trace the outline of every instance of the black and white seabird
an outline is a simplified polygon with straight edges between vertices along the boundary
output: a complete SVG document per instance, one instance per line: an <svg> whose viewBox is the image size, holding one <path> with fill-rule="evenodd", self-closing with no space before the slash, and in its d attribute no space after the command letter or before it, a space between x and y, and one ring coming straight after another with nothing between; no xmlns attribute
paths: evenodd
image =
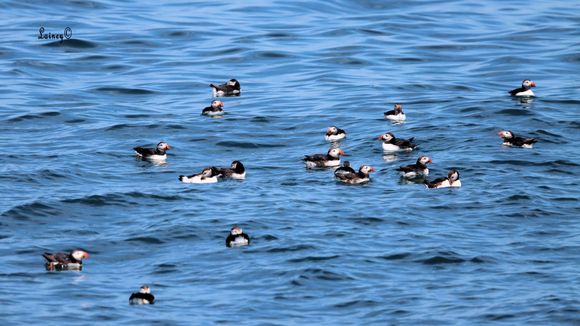
<svg viewBox="0 0 580 326"><path fill-rule="evenodd" d="M406 151L412 151L417 145L413 143L414 137L407 139L402 139L396 138L393 133L389 132L378 137L378 140L382 141L382 145L383 151L387 152Z"/></svg>
<svg viewBox="0 0 580 326"><path fill-rule="evenodd" d="M211 83L210 86L212 90L213 97L230 96L239 96L241 92L241 89L240 84L236 79L232 79L227 82L223 84L219 85Z"/></svg>
<svg viewBox="0 0 580 326"><path fill-rule="evenodd" d="M206 115L211 117L216 116L220 116L224 115L224 109L223 111L224 103L222 102L217 100L213 100L210 106L206 107L202 110L202 115Z"/></svg>
<svg viewBox="0 0 580 326"><path fill-rule="evenodd" d="M89 253L83 250L79 249L75 249L68 253L58 252L60 253L51 253L47 252L42 255L46 261L46 268L49 270L82 270L82 260L90 257Z"/></svg>
<svg viewBox="0 0 580 326"><path fill-rule="evenodd" d="M527 79L522 81L522 86L519 88L514 89L510 91L509 92L511 96L531 97L535 96L535 95L531 89L532 87L536 87L536 83L533 81Z"/></svg>
<svg viewBox="0 0 580 326"><path fill-rule="evenodd" d="M533 148L533 144L537 142L537 140L533 138L526 138L515 136L515 134L511 131L501 131L499 132L498 133L499 137L503 139L503 145L508 146L513 146L525 148Z"/></svg>
<svg viewBox="0 0 580 326"><path fill-rule="evenodd" d="M233 226L231 229L230 233L227 237L225 241L227 247L232 247L245 246L250 244L250 238L247 234L243 232L242 228L238 226Z"/></svg>
<svg viewBox="0 0 580 326"><path fill-rule="evenodd" d="M402 176L409 179L413 179L419 177L427 176L429 173L429 169L427 168L427 164L432 163L432 159L426 156L422 156L417 159L416 164L405 166L400 167L396 170L399 171Z"/></svg>
<svg viewBox="0 0 580 326"><path fill-rule="evenodd" d="M153 294L151 294L150 287L147 285L143 285L142 287L141 285L139 292L136 292L132 293L129 299L129 303L132 304L140 305L147 304L154 304L155 302L155 298Z"/></svg>
<svg viewBox="0 0 580 326"><path fill-rule="evenodd" d="M405 114L402 109L402 105L397 103L396 105L395 103L393 110L388 111L384 113L384 118L396 122L402 122L406 120L406 118Z"/></svg>
<svg viewBox="0 0 580 326"><path fill-rule="evenodd" d="M229 178L237 180L241 180L245 179L246 175L246 171L244 166L241 161L236 160L231 163L231 168L221 167L216 168L217 172L223 177L225 178Z"/></svg>
<svg viewBox="0 0 580 326"><path fill-rule="evenodd" d="M222 175L218 171L215 167L209 167L204 169L201 173L195 174L189 176L181 175L179 176L179 180L184 183L194 183L199 184L210 183L214 183L218 182L218 177Z"/></svg>
<svg viewBox="0 0 580 326"><path fill-rule="evenodd" d="M427 188L440 188L457 187L461 187L461 181L459 177L459 173L457 170L453 169L448 172L448 176L446 177L437 178L432 181L425 180L424 184L425 184Z"/></svg>
<svg viewBox="0 0 580 326"><path fill-rule="evenodd" d="M340 156L345 154L345 152L339 148L330 148L327 154L320 154L308 155L303 158L307 168L318 168L331 167L335 167L339 166L341 162L340 160Z"/></svg>
<svg viewBox="0 0 580 326"><path fill-rule="evenodd" d="M365 183L370 181L370 173L375 171L373 167L368 165L362 165L356 173L352 172L344 173L336 173L335 171L335 176L337 180L345 183L352 184L358 184Z"/></svg>
<svg viewBox="0 0 580 326"><path fill-rule="evenodd" d="M166 151L170 150L171 148L169 144L165 142L159 142L156 148L151 148L135 147L133 148L136 154L144 160L161 161L165 160L167 158Z"/></svg>
<svg viewBox="0 0 580 326"><path fill-rule="evenodd" d="M327 131L325 135L325 140L328 141L333 142L344 139L346 136L346 132L342 129L336 127L336 126L332 126L327 128Z"/></svg>

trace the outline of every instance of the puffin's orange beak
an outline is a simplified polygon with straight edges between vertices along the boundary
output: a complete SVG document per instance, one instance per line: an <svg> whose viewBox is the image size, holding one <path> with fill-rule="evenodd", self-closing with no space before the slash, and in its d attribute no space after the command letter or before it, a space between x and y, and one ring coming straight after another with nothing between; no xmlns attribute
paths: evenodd
<svg viewBox="0 0 580 326"><path fill-rule="evenodd" d="M375 172L375 170L372 166L370 169L370 172Z"/></svg>
<svg viewBox="0 0 580 326"><path fill-rule="evenodd" d="M531 82L531 86L530 84L531 87L536 87L536 83L535 82Z"/></svg>
<svg viewBox="0 0 580 326"><path fill-rule="evenodd" d="M341 150L339 151L340 155L345 155L345 154L344 150Z"/></svg>
<svg viewBox="0 0 580 326"><path fill-rule="evenodd" d="M167 146L167 150L171 149L171 147L168 143Z"/></svg>
<svg viewBox="0 0 580 326"><path fill-rule="evenodd" d="M86 253L85 251L84 258L85 259L86 259L90 257L89 253Z"/></svg>
<svg viewBox="0 0 580 326"><path fill-rule="evenodd" d="M428 163L433 163L432 159L430 159L429 158Z"/></svg>
<svg viewBox="0 0 580 326"><path fill-rule="evenodd" d="M383 135L379 135L381 136L378 136L378 140L382 140L383 139Z"/></svg>
<svg viewBox="0 0 580 326"><path fill-rule="evenodd" d="M503 132L498 132L498 136L501 138L503 138Z"/></svg>

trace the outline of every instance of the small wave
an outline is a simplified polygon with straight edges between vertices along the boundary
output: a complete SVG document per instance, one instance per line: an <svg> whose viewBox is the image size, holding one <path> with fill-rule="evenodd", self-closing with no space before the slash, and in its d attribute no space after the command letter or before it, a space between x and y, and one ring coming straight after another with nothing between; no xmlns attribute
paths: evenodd
<svg viewBox="0 0 580 326"><path fill-rule="evenodd" d="M100 87L95 89L97 90L95 91L103 92L120 94L133 95L148 95L153 94L156 92L150 90L144 89L134 88L112 87Z"/></svg>
<svg viewBox="0 0 580 326"><path fill-rule="evenodd" d="M244 142L234 141L221 141L217 143L216 142L216 146L231 148L271 148L284 147L287 145L285 144L263 143Z"/></svg>
<svg viewBox="0 0 580 326"><path fill-rule="evenodd" d="M341 257L338 255L334 255L332 256L311 256L300 258L296 258L287 260L287 262L292 263L312 262L324 261L329 260L335 259Z"/></svg>
<svg viewBox="0 0 580 326"><path fill-rule="evenodd" d="M67 39L69 40L57 41L53 42L44 44L43 46L50 47L67 47L83 49L89 48L93 48L98 47L96 43L79 39Z"/></svg>
<svg viewBox="0 0 580 326"><path fill-rule="evenodd" d="M26 114L9 119L8 122L18 122L28 120L41 119L49 117L53 117L61 115L61 113L56 111L47 111L49 112L45 112L37 114Z"/></svg>
<svg viewBox="0 0 580 326"><path fill-rule="evenodd" d="M313 250L318 249L314 246L308 245L294 245L296 246L284 247L280 248L280 247L270 249L266 252L272 253L291 252L307 250Z"/></svg>
<svg viewBox="0 0 580 326"><path fill-rule="evenodd" d="M394 254L383 256L380 257L380 258L388 260L400 260L408 257L412 254L408 253L397 253L399 254Z"/></svg>
<svg viewBox="0 0 580 326"><path fill-rule="evenodd" d="M134 238L129 238L124 241L129 242L140 242L148 244L162 244L165 242L155 237L132 237Z"/></svg>

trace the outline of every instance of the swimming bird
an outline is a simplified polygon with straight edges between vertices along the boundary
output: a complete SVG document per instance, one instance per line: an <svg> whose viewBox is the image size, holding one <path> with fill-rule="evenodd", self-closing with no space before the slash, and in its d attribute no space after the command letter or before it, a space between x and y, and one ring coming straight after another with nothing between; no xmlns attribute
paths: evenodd
<svg viewBox="0 0 580 326"><path fill-rule="evenodd" d="M348 161L343 161L342 166L338 167L334 172L335 177L336 176L341 174L350 173L356 173L356 171L350 166L350 162Z"/></svg>
<svg viewBox="0 0 580 326"><path fill-rule="evenodd" d="M202 115L213 116L220 116L224 115L224 109L223 111L224 103L222 102L217 100L213 100L210 106L206 107L202 110Z"/></svg>
<svg viewBox="0 0 580 326"><path fill-rule="evenodd" d="M46 268L49 270L67 270L65 269L74 270L82 270L82 260L90 257L89 253L83 250L79 249L75 249L68 253L51 253L47 252L42 255L46 261Z"/></svg>
<svg viewBox="0 0 580 326"><path fill-rule="evenodd" d="M218 177L221 175L217 169L213 167L209 167L204 169L201 173L195 174L189 176L181 175L179 176L179 180L184 183L194 183L199 184L210 183L214 183L218 182Z"/></svg>
<svg viewBox="0 0 580 326"><path fill-rule="evenodd" d="M165 142L159 142L155 148L151 148L135 147L133 148L136 154L140 157L145 160L165 160L167 156L165 152L171 149L169 144Z"/></svg>
<svg viewBox="0 0 580 326"><path fill-rule="evenodd" d="M328 141L334 142L345 138L346 136L346 132L342 129L336 127L336 126L332 126L327 128L327 131L325 136L325 140Z"/></svg>
<svg viewBox="0 0 580 326"><path fill-rule="evenodd" d="M385 152L406 151L412 151L417 145L413 143L414 137L407 139L402 139L396 138L394 134L390 132L388 133L378 136L378 140L382 141L382 147Z"/></svg>
<svg viewBox="0 0 580 326"><path fill-rule="evenodd" d="M155 298L153 294L151 294L150 287L147 285L143 285L142 287L141 285L139 292L136 292L132 293L129 299L129 303L132 304L142 305L145 304L154 304L155 300Z"/></svg>
<svg viewBox="0 0 580 326"><path fill-rule="evenodd" d="M521 96L530 97L535 96L535 95L531 89L532 87L536 87L536 83L533 81L527 79L522 81L522 86L519 88L514 89L510 91L509 92L511 96Z"/></svg>
<svg viewBox="0 0 580 326"><path fill-rule="evenodd" d="M229 178L238 180L242 180L245 179L246 173L246 171L244 166L241 161L236 160L231 163L231 167L229 168L216 168L217 172L223 177L225 178Z"/></svg>
<svg viewBox="0 0 580 326"><path fill-rule="evenodd" d="M243 232L242 228L238 226L233 226L231 229L230 233L227 237L225 241L227 247L232 247L245 246L250 244L250 238L247 234Z"/></svg>
<svg viewBox="0 0 580 326"><path fill-rule="evenodd" d="M239 96L241 92L241 90L240 83L235 79L230 79L229 81L225 83L220 85L214 84L210 84L210 87L212 87L212 91L213 97L230 96Z"/></svg>
<svg viewBox="0 0 580 326"><path fill-rule="evenodd" d="M448 176L446 177L437 178L431 182L427 180L424 181L424 185L425 184L427 188L440 188L457 187L461 187L461 181L459 178L459 173L457 170L453 169L448 172Z"/></svg>
<svg viewBox="0 0 580 326"><path fill-rule="evenodd" d="M358 184L365 183L370 181L370 173L375 171L373 167L368 165L362 165L357 173L347 172L349 173L339 173L338 175L335 171L335 176L337 179L339 181L350 184Z"/></svg>
<svg viewBox="0 0 580 326"><path fill-rule="evenodd" d="M325 154L320 154L308 155L303 158L305 162L307 168L312 168L335 167L340 165L340 156L345 154L345 152L339 148L332 148Z"/></svg>
<svg viewBox="0 0 580 326"><path fill-rule="evenodd" d="M429 169L427 168L427 164L432 163L432 159L426 156L422 156L417 159L416 164L406 166L402 166L397 169L404 178L412 179L423 176L427 176L429 173Z"/></svg>
<svg viewBox="0 0 580 326"><path fill-rule="evenodd" d="M384 118L393 121L397 122L401 122L406 120L406 116L402 109L402 105L397 103L396 105L395 103L393 110L388 111L384 113Z"/></svg>
<svg viewBox="0 0 580 326"><path fill-rule="evenodd" d="M509 131L501 131L499 132L498 133L499 137L503 139L503 145L508 146L515 146L525 148L533 148L533 144L537 142L537 140L533 138L526 138L515 136L513 132Z"/></svg>

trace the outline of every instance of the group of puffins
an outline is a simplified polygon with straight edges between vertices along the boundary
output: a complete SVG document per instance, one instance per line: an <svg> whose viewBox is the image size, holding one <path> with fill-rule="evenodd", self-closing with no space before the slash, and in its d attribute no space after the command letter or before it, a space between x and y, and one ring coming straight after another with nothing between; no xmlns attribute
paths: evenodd
<svg viewBox="0 0 580 326"><path fill-rule="evenodd" d="M333 168L336 180L349 184L362 184L370 181L370 173L375 171L371 165L361 165L357 173L350 165L348 161L341 162L340 157L346 153L336 146L328 150L327 154L320 154L308 155L303 158L306 168L312 169L323 168ZM230 167L207 167L200 173L188 176L184 175L179 176L180 181L186 183L215 183L220 178L228 178L236 180L245 180L246 172L244 166L240 161L234 160ZM72 270L82 270L83 260L89 258L90 254L82 249L76 249L66 253L46 253L42 255L46 261L46 269L51 271ZM413 151L417 146L414 142L414 138L406 139L397 138L393 133L389 132L379 136L384 152ZM427 164L433 163L429 156L420 156L414 164L396 168L403 178L410 179L425 178L430 173ZM134 151L141 159L149 161L164 161L167 156L166 152L172 148L165 142L159 142L155 148L134 147ZM438 188L461 187L461 183L458 170L451 169L446 176L429 181L425 179L424 183L427 188ZM511 131L501 131L497 133L503 140L503 145L530 148L538 141L533 138L518 137ZM241 91L240 84L237 80L233 79L221 85L211 84L213 97L230 96L239 96ZM233 226L226 238L225 243L227 247L235 247L246 246L250 244L250 237L238 226ZM138 292L132 293L129 299L129 304L155 304L155 298L148 285L142 285ZM521 87L508 92L513 96L531 97L535 96L531 89L536 86L535 82L528 80L524 80ZM394 109L384 113L384 118L399 123L407 120L401 104L395 104ZM335 126L331 126L327 130L324 140L335 143L346 137L346 131ZM211 116L219 116L224 114L222 101L212 101L211 106L203 109L201 114Z"/></svg>

